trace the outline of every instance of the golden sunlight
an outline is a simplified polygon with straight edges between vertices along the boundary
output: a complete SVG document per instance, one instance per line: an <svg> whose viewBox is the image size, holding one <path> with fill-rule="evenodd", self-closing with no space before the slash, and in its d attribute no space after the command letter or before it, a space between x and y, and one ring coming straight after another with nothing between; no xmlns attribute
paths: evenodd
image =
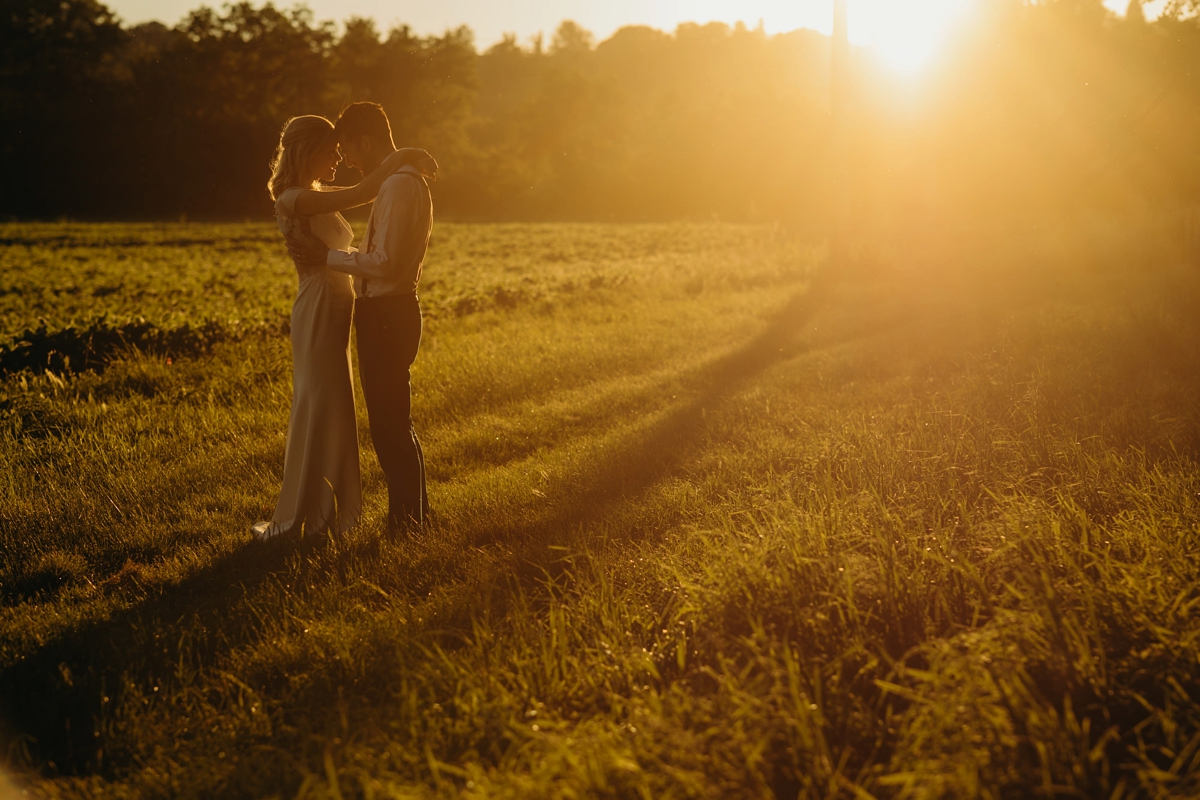
<svg viewBox="0 0 1200 800"><path fill-rule="evenodd" d="M850 37L855 44L867 46L874 50L880 60L894 70L908 74L915 74L927 67L935 60L949 38L954 26L974 4L972 0L850 0Z"/></svg>

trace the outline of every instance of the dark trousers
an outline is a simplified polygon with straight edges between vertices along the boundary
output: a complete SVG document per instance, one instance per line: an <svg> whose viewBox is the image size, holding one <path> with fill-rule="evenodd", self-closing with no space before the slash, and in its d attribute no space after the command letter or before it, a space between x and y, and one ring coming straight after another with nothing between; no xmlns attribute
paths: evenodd
<svg viewBox="0 0 1200 800"><path fill-rule="evenodd" d="M360 378L367 408L372 442L389 488L389 527L424 522L429 512L423 454L411 417L410 370L418 351L422 330L422 314L417 296L412 294L359 298L354 305Z"/></svg>

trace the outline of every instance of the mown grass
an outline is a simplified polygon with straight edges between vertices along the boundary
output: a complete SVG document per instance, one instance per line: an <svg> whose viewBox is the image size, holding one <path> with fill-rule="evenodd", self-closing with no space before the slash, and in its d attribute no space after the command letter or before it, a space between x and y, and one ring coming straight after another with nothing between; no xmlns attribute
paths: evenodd
<svg viewBox="0 0 1200 800"><path fill-rule="evenodd" d="M382 538L380 476L366 447L367 521L348 537L253 546L243 528L270 509L280 470L289 396L287 340L269 335L231 340L194 359L127 355L97 374L12 374L4 377L0 690L10 772L41 796L554 797L1193 797L1200 789L1200 587L1197 399L1200 395L1200 280L1142 231L1074 228L935 255L922 246L868 254L837 274L822 268L821 254L772 229L728 226L440 226L422 295L431 310L415 382L439 526L421 541ZM223 243L261 228L185 226L189 254L198 287L223 270ZM236 318L281 312L290 286L277 248L263 240L261 306ZM36 236L182 241L179 230L49 227ZM211 297L177 319L142 313L163 326L235 317ZM17 332L52 304L10 302L5 325ZM117 268L118 243L87 257L102 283ZM63 327L95 316L84 304L53 317ZM110 315L140 314L111 292Z"/></svg>

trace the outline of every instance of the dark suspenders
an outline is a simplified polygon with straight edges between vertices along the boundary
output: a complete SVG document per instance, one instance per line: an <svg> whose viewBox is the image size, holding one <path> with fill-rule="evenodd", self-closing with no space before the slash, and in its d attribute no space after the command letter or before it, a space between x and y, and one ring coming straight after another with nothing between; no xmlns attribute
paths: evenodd
<svg viewBox="0 0 1200 800"><path fill-rule="evenodd" d="M366 237L364 241L363 251L370 251L374 233L374 207L368 226ZM430 201L428 184L423 175L409 172L404 174L410 175L419 181L423 190L422 196L427 206ZM364 276L361 280L361 297L368 297L368 289L369 279Z"/></svg>

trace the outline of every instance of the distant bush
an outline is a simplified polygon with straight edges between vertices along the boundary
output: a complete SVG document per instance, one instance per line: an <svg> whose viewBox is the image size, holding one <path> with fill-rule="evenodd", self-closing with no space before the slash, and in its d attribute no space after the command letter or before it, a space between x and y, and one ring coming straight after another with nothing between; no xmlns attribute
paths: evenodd
<svg viewBox="0 0 1200 800"><path fill-rule="evenodd" d="M225 341L237 341L251 334L286 335L290 329L287 321L246 325L209 320L197 326L186 323L178 327L163 329L143 320L131 321L116 326L101 317L85 328L69 327L51 332L44 324L36 330L26 330L6 346L0 346L0 377L27 369L39 375L48 371L59 373L91 371L102 372L110 362L133 351L168 357L194 357L210 354L215 345Z"/></svg>

